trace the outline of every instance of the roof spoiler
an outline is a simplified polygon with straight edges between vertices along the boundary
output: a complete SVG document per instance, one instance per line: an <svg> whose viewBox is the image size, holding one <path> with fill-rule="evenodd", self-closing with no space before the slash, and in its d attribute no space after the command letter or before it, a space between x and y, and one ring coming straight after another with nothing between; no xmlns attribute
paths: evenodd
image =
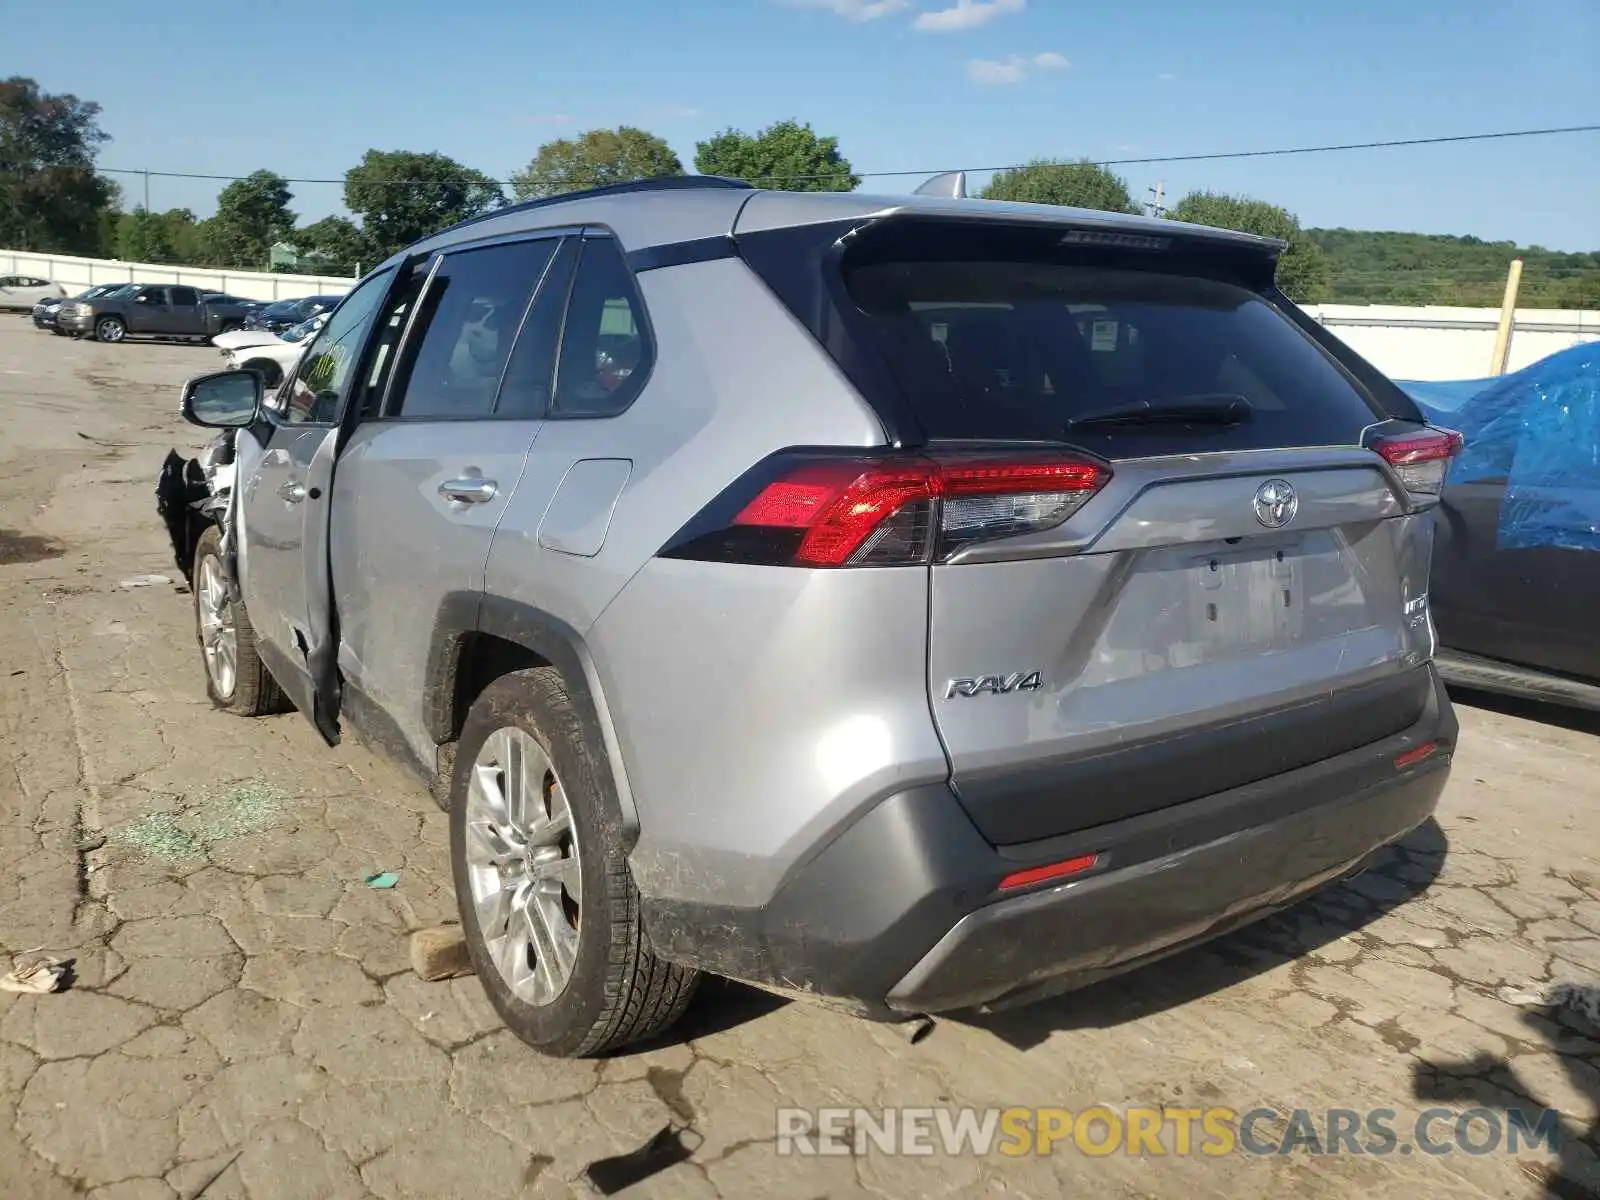
<svg viewBox="0 0 1600 1200"><path fill-rule="evenodd" d="M914 194L954 199L967 198L965 183L966 178L964 170L939 174L933 176L916 189Z"/></svg>

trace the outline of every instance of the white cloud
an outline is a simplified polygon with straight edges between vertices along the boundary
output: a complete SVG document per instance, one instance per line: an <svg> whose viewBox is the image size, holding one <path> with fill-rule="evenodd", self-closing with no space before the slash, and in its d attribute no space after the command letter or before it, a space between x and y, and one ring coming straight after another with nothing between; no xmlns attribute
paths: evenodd
<svg viewBox="0 0 1600 1200"><path fill-rule="evenodd" d="M1172 81L1177 79L1177 74L1170 72L1163 72L1158 75L1158 79L1162 81Z"/></svg>
<svg viewBox="0 0 1600 1200"><path fill-rule="evenodd" d="M696 117L700 115L700 109L691 106L679 104L668 104L654 109L653 116L658 119L687 119Z"/></svg>
<svg viewBox="0 0 1600 1200"><path fill-rule="evenodd" d="M1005 60L993 60L975 59L968 62L968 75L973 82L987 86L1004 86L1021 84L1027 78L1028 70L1027 60L1021 56L1013 56Z"/></svg>
<svg viewBox="0 0 1600 1200"><path fill-rule="evenodd" d="M955 0L954 7L919 14L913 23L915 28L927 32L957 32L973 29L983 25L1003 14L1023 11L1026 6L1026 0Z"/></svg>
<svg viewBox="0 0 1600 1200"><path fill-rule="evenodd" d="M910 0L779 0L788 6L795 7L824 9L855 23L870 22L906 10L910 5Z"/></svg>
<svg viewBox="0 0 1600 1200"><path fill-rule="evenodd" d="M1062 55L1056 52L1044 52L1029 56L1017 54L1002 60L973 59L968 62L968 75L973 82L987 86L1011 86L1025 82L1034 68L1048 71L1069 69L1071 63Z"/></svg>

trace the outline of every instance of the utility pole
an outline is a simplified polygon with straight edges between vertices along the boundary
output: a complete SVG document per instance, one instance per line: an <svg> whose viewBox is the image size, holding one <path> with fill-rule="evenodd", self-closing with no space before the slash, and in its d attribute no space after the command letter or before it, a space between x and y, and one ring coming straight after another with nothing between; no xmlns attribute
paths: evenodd
<svg viewBox="0 0 1600 1200"><path fill-rule="evenodd" d="M1164 197L1164 181L1159 181L1152 187L1146 189L1154 198L1147 206L1150 210L1149 215L1158 218L1165 216Z"/></svg>
<svg viewBox="0 0 1600 1200"><path fill-rule="evenodd" d="M1498 376L1504 373L1507 365L1515 321L1515 311L1523 265L1522 259L1514 259L1510 263L1497 330L1490 370L1490 376Z"/></svg>
<svg viewBox="0 0 1600 1200"><path fill-rule="evenodd" d="M148 169L143 170L144 194L144 209L147 214L150 210L150 195L149 191L150 173Z"/></svg>

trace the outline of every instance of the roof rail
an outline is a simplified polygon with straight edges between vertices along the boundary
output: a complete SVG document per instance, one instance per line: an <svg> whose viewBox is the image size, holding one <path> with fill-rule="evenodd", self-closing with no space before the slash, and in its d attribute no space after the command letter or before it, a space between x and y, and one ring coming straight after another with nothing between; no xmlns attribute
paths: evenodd
<svg viewBox="0 0 1600 1200"><path fill-rule="evenodd" d="M916 189L914 194L950 198L966 198L965 171L954 171L933 176Z"/></svg>
<svg viewBox="0 0 1600 1200"><path fill-rule="evenodd" d="M591 198L637 192L716 189L734 189L753 190L753 185L745 181L709 175L678 175L653 177L548 196L502 206L438 230L432 237L505 215Z"/></svg>

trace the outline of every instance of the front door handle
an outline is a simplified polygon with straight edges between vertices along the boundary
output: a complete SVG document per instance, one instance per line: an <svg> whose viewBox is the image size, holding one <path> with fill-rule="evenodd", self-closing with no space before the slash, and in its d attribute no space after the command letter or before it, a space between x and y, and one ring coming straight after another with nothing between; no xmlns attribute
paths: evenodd
<svg viewBox="0 0 1600 1200"><path fill-rule="evenodd" d="M290 480L280 485L276 490L279 497L290 504L298 504L306 498L307 491L303 483L297 480Z"/></svg>
<svg viewBox="0 0 1600 1200"><path fill-rule="evenodd" d="M440 496L451 502L466 504L471 503L485 503L493 499L497 493L497 482L479 477L468 477L448 480L439 485L438 492Z"/></svg>

